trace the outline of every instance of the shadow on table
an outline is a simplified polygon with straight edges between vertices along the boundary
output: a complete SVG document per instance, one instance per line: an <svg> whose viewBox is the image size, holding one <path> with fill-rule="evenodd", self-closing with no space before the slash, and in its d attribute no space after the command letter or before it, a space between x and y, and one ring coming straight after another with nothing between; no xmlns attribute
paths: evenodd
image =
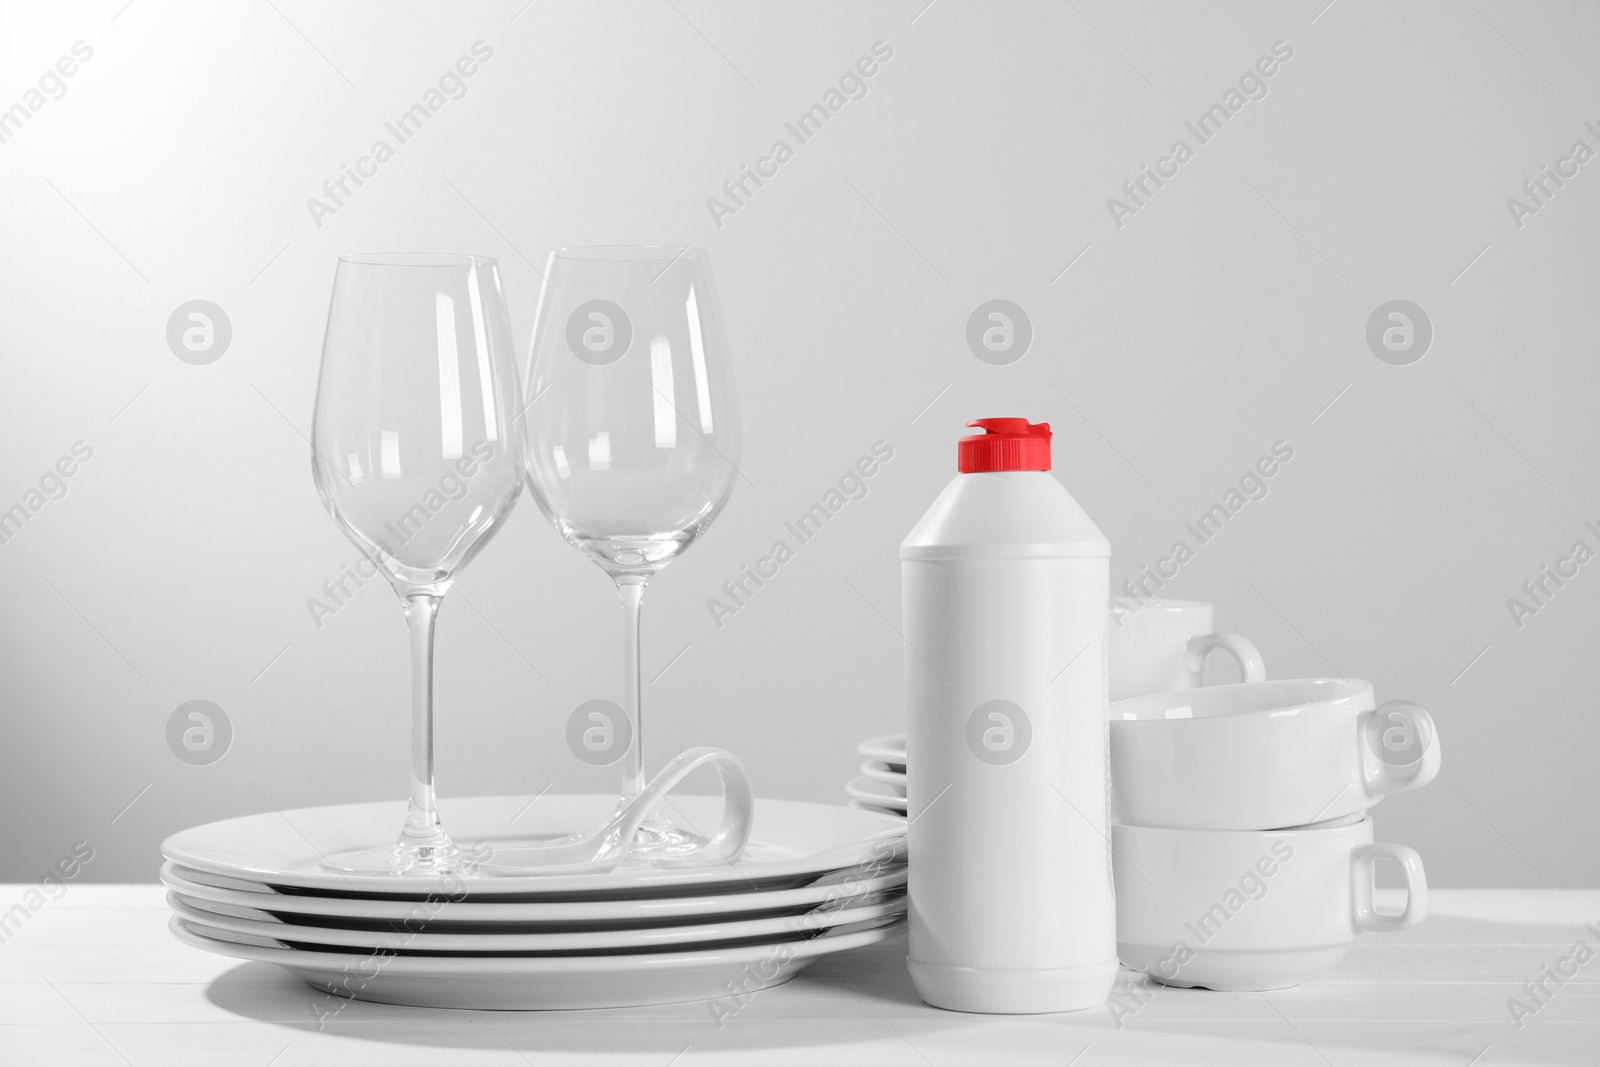
<svg viewBox="0 0 1600 1067"><path fill-rule="evenodd" d="M1600 981L1571 982L1551 1005L1519 1030L1510 1022L1505 1000L1521 993L1505 976L1536 973L1541 963L1571 946L1574 929L1559 924L1504 924L1439 916L1407 934L1367 939L1334 971L1300 987L1262 995L1163 988L1131 1013L1101 1009L1041 1016L987 1016L941 1011L922 1004L905 970L905 936L820 960L784 985L721 1001L573 1011L477 1011L405 1007L345 1000L325 994L270 964L250 963L234 968L208 987L211 1003L240 1016L284 1027L381 1043L487 1050L663 1054L663 1063L691 1047L698 1051L806 1048L880 1042L911 1045L919 1057L947 1062L998 1062L1017 1055L1036 1055L1042 1041L1068 1058L1089 1043L1099 1055L1171 1063L1340 1062L1351 1053L1364 1062L1465 1065L1472 1060L1586 1066L1600 1062ZM1125 969L1118 982L1137 977Z"/></svg>

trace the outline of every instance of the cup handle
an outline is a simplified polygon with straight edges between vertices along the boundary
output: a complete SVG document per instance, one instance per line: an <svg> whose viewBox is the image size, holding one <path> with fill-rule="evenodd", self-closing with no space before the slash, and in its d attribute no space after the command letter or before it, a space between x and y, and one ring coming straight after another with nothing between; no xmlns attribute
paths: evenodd
<svg viewBox="0 0 1600 1067"><path fill-rule="evenodd" d="M1360 844L1351 853L1352 918L1356 931L1392 932L1416 926L1427 916L1427 888L1425 872L1419 853L1408 847L1394 842ZM1406 883L1407 899L1404 910L1398 915L1385 915L1377 912L1373 904L1375 863L1380 858L1389 858L1401 866Z"/></svg>
<svg viewBox="0 0 1600 1067"><path fill-rule="evenodd" d="M673 759L649 782L620 815L614 824L618 841L631 843L640 824L654 811L669 792L693 771L709 763L715 765L721 779L723 803L719 829L701 848L667 859L652 859L651 867L686 867L734 863L740 858L749 838L754 812L753 790L747 772L738 758L724 749L703 746L686 750Z"/></svg>
<svg viewBox="0 0 1600 1067"><path fill-rule="evenodd" d="M1189 640L1185 647L1185 667L1188 674L1199 684L1203 671L1206 656L1215 649L1224 649L1234 658L1239 667L1244 682L1262 682L1266 677L1263 657L1252 641L1238 634L1230 633L1213 633L1198 636Z"/></svg>
<svg viewBox="0 0 1600 1067"><path fill-rule="evenodd" d="M1357 718L1357 742L1362 748L1361 763L1365 787L1370 796L1409 791L1431 782L1437 774L1442 760L1438 731L1427 710L1407 701L1392 700Z"/></svg>

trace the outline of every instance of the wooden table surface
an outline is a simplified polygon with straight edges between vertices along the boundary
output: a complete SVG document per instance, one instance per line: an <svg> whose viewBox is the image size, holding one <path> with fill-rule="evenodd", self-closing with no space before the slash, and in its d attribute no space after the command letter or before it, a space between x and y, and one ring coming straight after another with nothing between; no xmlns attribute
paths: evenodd
<svg viewBox="0 0 1600 1067"><path fill-rule="evenodd" d="M1600 934L1600 890L1432 890L1429 920L1402 934L1368 935L1336 970L1298 988L1263 995L1168 989L1121 1008L1025 1018L939 1012L918 1001L904 967L905 938L824 959L788 984L756 993L720 1027L704 1003L602 1011L483 1013L352 1003L319 1030L318 1010L330 1000L273 966L227 959L193 949L170 936L162 886L73 884L8 932L0 951L0 1064L298 1067L303 1065L526 1064L699 1064L914 1065L1031 1063L1093 1067L1117 1064L1432 1064L1480 1067L1517 1063L1600 1065ZM0 913L22 899L29 886L0 884ZM1531 1012L1513 1022L1510 998L1522 1000ZM1580 965L1573 948L1581 940L1596 954ZM1555 985L1545 967L1577 973Z"/></svg>

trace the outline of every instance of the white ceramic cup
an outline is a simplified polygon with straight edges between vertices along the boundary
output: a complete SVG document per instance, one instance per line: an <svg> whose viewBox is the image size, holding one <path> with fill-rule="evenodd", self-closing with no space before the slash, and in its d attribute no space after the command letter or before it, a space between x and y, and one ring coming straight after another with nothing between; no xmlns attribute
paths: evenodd
<svg viewBox="0 0 1600 1067"><path fill-rule="evenodd" d="M1440 739L1429 714L1412 703L1393 700L1375 709L1372 684L1358 679L1303 679L1240 683L1149 695L1110 704L1111 766L1119 821L1133 825L1199 829L1263 830L1332 820L1368 809L1388 794L1418 788L1435 778L1441 763Z"/></svg>
<svg viewBox="0 0 1600 1067"><path fill-rule="evenodd" d="M1156 692L1195 688L1201 684L1207 655L1216 648L1226 651L1235 659L1245 682L1265 679L1264 661L1253 643L1238 634L1214 632L1214 609L1211 603L1153 598L1128 615L1114 611L1108 626L1108 648L1110 697L1113 701Z"/></svg>
<svg viewBox="0 0 1600 1067"><path fill-rule="evenodd" d="M1264 831L1183 830L1119 825L1113 827L1118 953L1121 962L1165 984L1237 991L1285 988L1335 966L1362 932L1402 930L1420 923L1426 914L1426 877L1420 857L1411 848L1391 843L1374 844L1371 817L1286 830ZM1408 897L1399 915L1380 914L1373 906L1373 867L1380 857L1394 861L1403 871Z"/></svg>

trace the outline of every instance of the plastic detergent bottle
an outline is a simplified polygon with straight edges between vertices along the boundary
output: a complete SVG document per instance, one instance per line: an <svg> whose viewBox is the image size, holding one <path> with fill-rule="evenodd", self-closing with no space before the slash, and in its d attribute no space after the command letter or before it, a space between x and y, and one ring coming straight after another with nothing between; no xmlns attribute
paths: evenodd
<svg viewBox="0 0 1600 1067"><path fill-rule="evenodd" d="M957 474L901 545L906 673L909 848L910 974L922 999L940 1008L987 1013L1032 1013L1077 1010L1105 1003L1118 968L1107 806L1107 702L1106 637L1110 547L1102 532L1051 473L1050 427L1016 417L971 421L981 432L958 441Z"/></svg>

